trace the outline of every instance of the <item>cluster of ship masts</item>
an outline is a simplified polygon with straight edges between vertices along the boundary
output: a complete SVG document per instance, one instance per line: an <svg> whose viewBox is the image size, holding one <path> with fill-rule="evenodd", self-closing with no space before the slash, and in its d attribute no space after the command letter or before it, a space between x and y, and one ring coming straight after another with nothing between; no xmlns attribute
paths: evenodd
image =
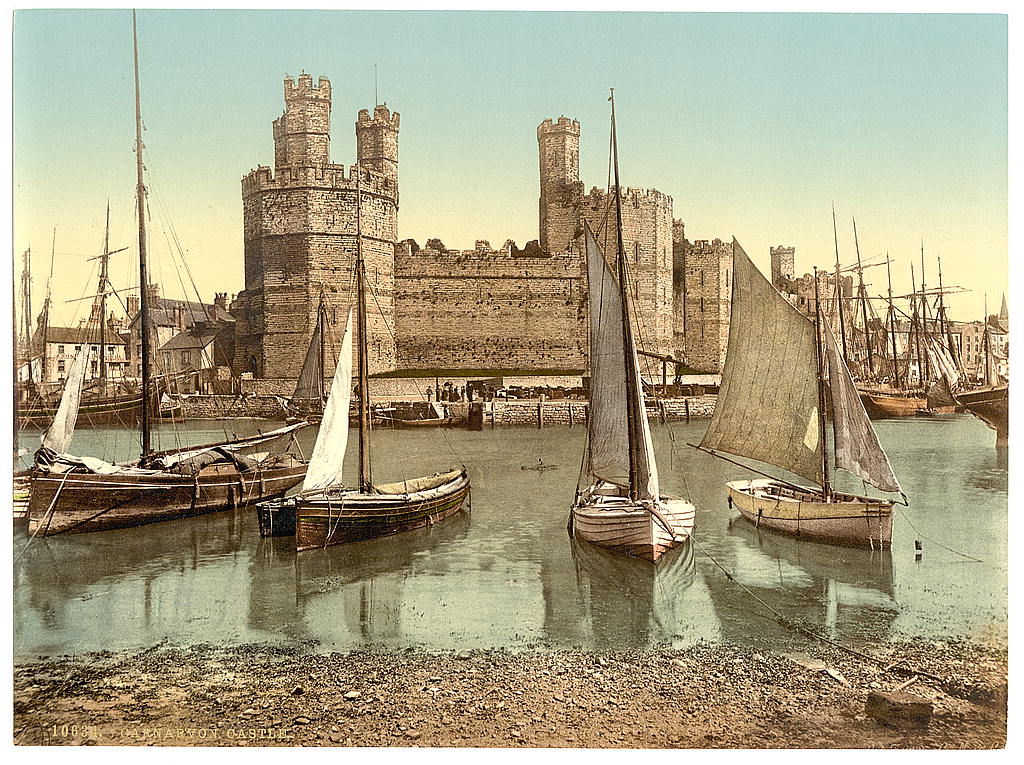
<svg viewBox="0 0 1024 765"><path fill-rule="evenodd" d="M924 245L922 240L920 259L920 282L912 261L910 267L912 291L894 295L892 285L892 260L887 252L884 258L866 262L861 259L855 218L853 223L856 263L845 266L840 263L838 238L833 207L833 220L835 247L834 285L829 298L822 298L822 311L840 336L844 360L862 381L879 381L884 377L897 388L911 387L910 366L916 364L919 376L925 375L929 365L929 343L934 342L944 349L964 380L967 376L960 346L954 339L953 324L948 316L945 296L967 291L959 285L944 285L941 258L937 258L938 286L927 286ZM868 269L885 264L887 273L887 295L869 296L863 273ZM986 380L990 373L990 344L986 303L985 330L982 334ZM843 294L844 275L854 276L853 294ZM875 301L883 302L885 314L881 319L873 306ZM897 301L906 301L901 308Z"/></svg>

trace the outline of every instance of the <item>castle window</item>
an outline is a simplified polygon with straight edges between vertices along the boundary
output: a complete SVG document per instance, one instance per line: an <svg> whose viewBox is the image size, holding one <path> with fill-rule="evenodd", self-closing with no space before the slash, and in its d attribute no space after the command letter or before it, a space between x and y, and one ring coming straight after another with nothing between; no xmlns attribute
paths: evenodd
<svg viewBox="0 0 1024 765"><path fill-rule="evenodd" d="M705 297L701 296L700 301L700 313L704 313L705 309L704 298ZM703 334L703 330L702 328L702 332Z"/></svg>
<svg viewBox="0 0 1024 765"><path fill-rule="evenodd" d="M704 271L702 268L699 273L700 275L700 287L704 287L705 282L704 277Z"/></svg>
<svg viewBox="0 0 1024 765"><path fill-rule="evenodd" d="M634 242L634 262L639 263L640 255L640 247L639 242Z"/></svg>

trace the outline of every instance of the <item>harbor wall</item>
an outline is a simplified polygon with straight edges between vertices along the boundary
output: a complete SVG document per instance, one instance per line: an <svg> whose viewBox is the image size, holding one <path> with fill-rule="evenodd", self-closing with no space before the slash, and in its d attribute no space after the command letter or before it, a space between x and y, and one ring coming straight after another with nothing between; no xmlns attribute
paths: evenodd
<svg viewBox="0 0 1024 765"><path fill-rule="evenodd" d="M587 421L588 401L575 399L545 400L526 400L477 402L483 409L482 425L484 429L499 427L524 427L583 426ZM187 419L269 418L280 419L285 415L279 398L271 395L219 395L185 394L170 397L181 402L183 416ZM703 395L659 400L647 408L648 419L657 422L671 422L710 418L713 413L717 395ZM464 402L445 403L455 426L466 426L470 420L470 403Z"/></svg>

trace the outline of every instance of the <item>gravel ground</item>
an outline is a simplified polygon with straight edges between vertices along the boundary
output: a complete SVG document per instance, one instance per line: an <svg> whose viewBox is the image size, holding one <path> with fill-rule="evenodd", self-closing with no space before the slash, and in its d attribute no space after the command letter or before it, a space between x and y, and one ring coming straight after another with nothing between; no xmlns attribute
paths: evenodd
<svg viewBox="0 0 1024 765"><path fill-rule="evenodd" d="M20 657L14 667L14 744L27 745L59 744L209 746L267 745L352 746L763 748L1000 748L1006 738L1007 650L963 643L884 643L871 649L884 663L905 662L888 671L825 645L808 654L785 654L727 644L699 644L691 648L608 653L470 650L446 653L368 650L323 654L310 645L156 646L141 652L103 652L58 658ZM905 691L931 702L935 711L927 729L885 727L863 714L870 690L894 690L915 676L902 666L921 672Z"/></svg>

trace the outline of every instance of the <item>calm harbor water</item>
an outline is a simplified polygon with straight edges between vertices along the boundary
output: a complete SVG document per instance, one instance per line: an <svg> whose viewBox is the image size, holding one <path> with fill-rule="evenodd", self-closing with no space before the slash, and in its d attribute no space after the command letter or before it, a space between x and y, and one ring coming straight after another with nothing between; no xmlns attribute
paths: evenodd
<svg viewBox="0 0 1024 765"><path fill-rule="evenodd" d="M125 530L30 540L21 529L14 536L13 645L18 656L146 647L165 639L173 643L303 641L326 651L368 646L395 648L634 648L724 640L792 647L798 640L725 576L703 552L710 553L744 585L789 617L859 645L894 638L1007 640L1007 466L1005 454L995 451L993 432L969 415L875 422L876 428L911 501L896 514L892 553L823 546L757 530L726 506L723 483L750 473L685 446L699 441L707 421L654 426L663 490L687 497L697 506L696 542L670 553L658 566L609 554L569 539L565 526L577 479L585 432L582 428L417 431L383 431L374 435L374 474L379 481L422 475L464 461L473 484L471 510L428 529L393 537L295 554L290 538L262 539L253 510L243 510ZM130 430L79 430L71 451L114 459L128 459L138 448ZM255 431L256 422L164 424L164 446L211 441ZM308 456L316 429L306 428L298 440ZM38 434L24 434L23 446L38 444ZM539 458L559 469L534 471ZM981 559L968 561L937 542ZM914 540L921 540L924 553L916 560Z"/></svg>

